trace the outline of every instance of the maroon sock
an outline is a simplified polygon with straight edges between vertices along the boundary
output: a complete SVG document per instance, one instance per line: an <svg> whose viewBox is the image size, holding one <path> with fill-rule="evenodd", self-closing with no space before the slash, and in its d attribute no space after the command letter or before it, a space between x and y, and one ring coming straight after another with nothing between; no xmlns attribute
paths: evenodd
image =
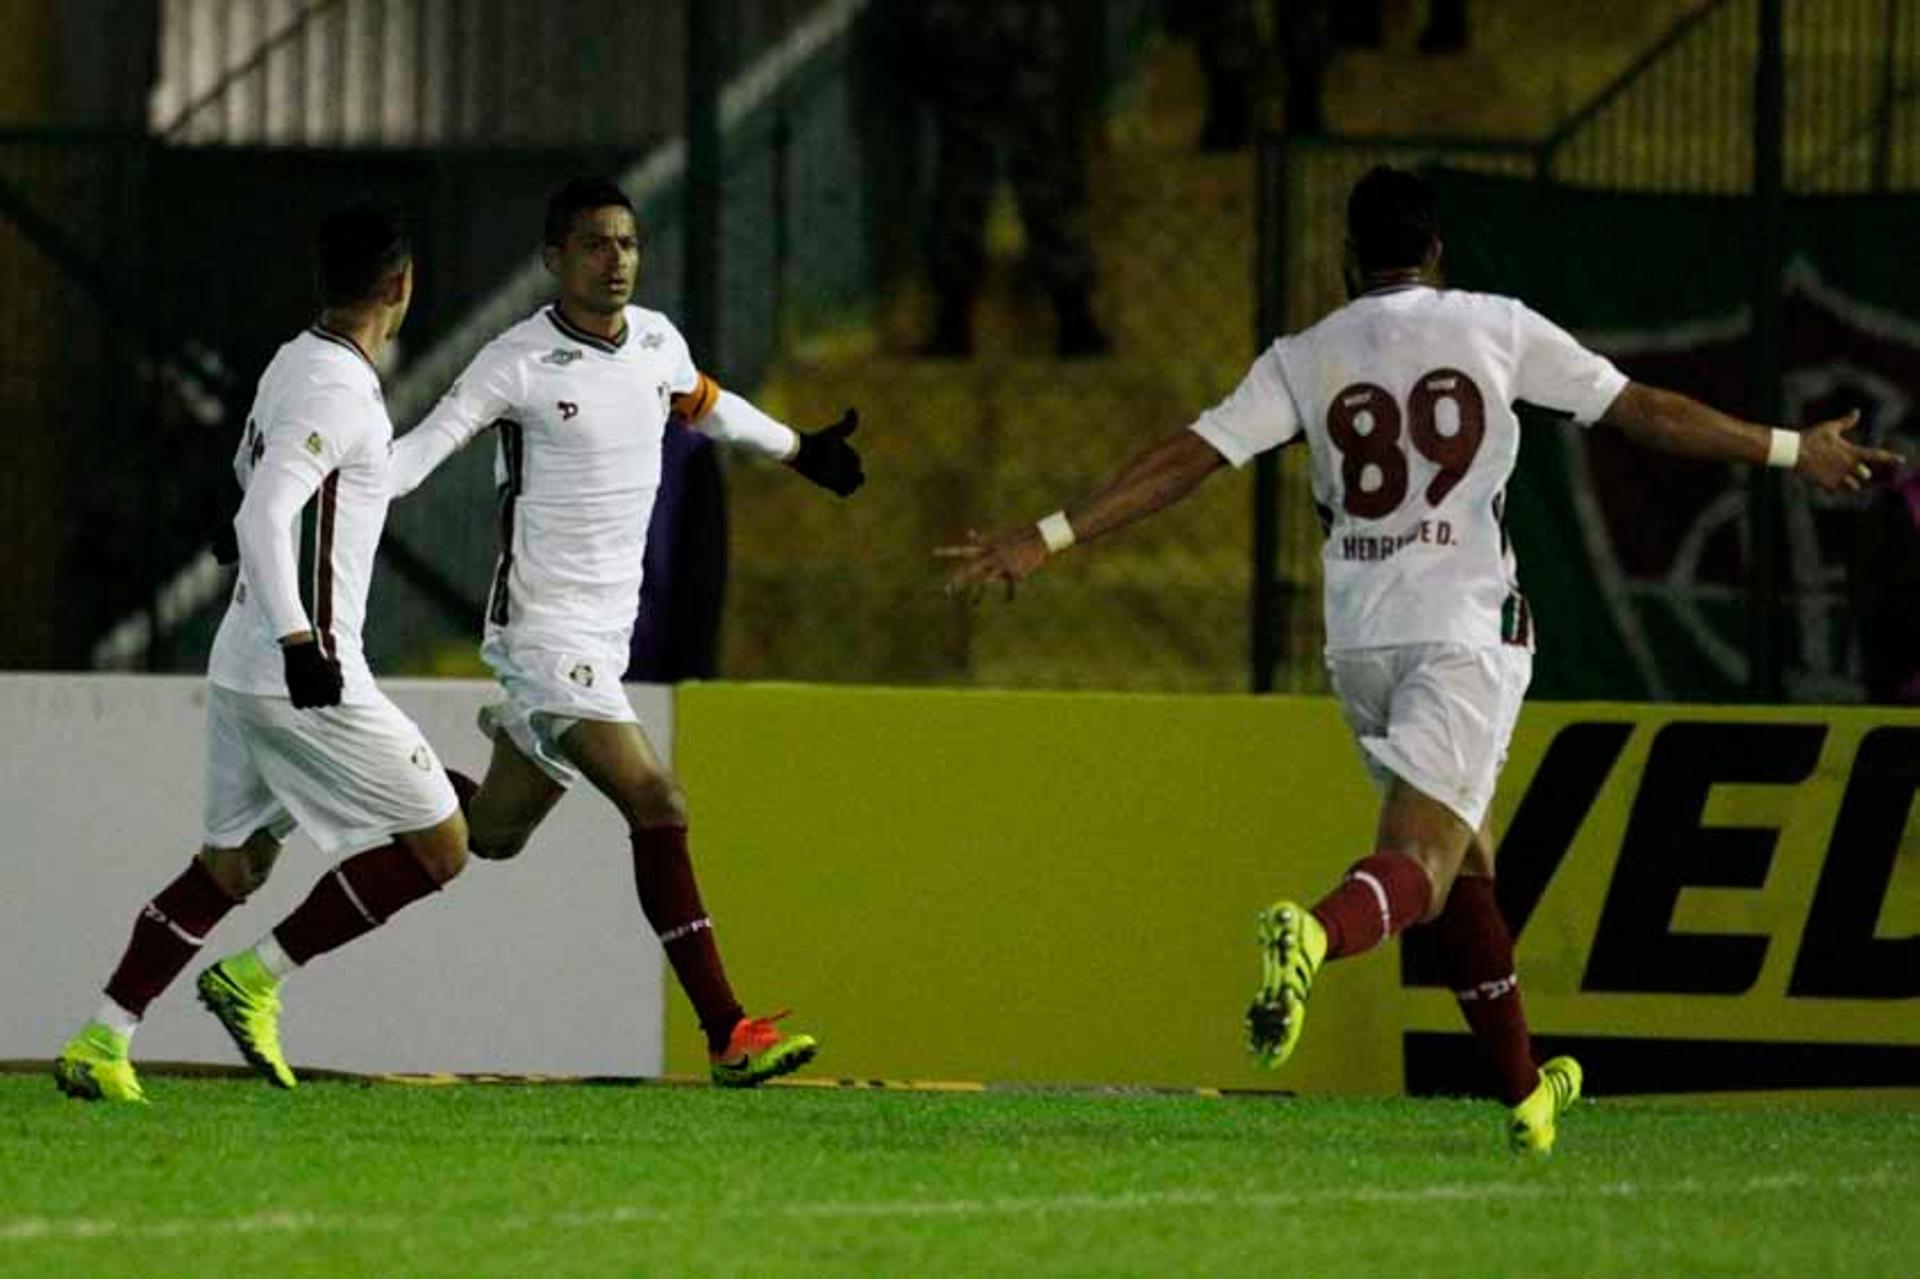
<svg viewBox="0 0 1920 1279"><path fill-rule="evenodd" d="M415 859L398 844L390 844L347 857L319 880L304 901L274 929L274 935L290 959L299 964L340 947L377 928L406 906L439 890L439 885Z"/></svg>
<svg viewBox="0 0 1920 1279"><path fill-rule="evenodd" d="M136 920L126 949L104 992L130 1013L142 1016L150 1003L172 982L200 949L210 931L238 902L223 891L197 856L185 871L156 895Z"/></svg>
<svg viewBox="0 0 1920 1279"><path fill-rule="evenodd" d="M1512 1106L1530 1094L1539 1082L1516 973L1511 935L1497 902L1492 878L1457 876L1445 907L1432 926L1444 958L1447 976L1465 1019L1495 1072L1504 1102Z"/></svg>
<svg viewBox="0 0 1920 1279"><path fill-rule="evenodd" d="M729 984L697 886L687 846L687 830L683 825L636 828L631 834L636 884L640 903L698 1017L711 1052L722 1052L743 1012Z"/></svg>
<svg viewBox="0 0 1920 1279"><path fill-rule="evenodd" d="M1431 901L1431 885L1424 870L1412 858L1380 850L1351 867L1341 885L1312 907L1312 913L1328 933L1327 959L1361 954L1418 922Z"/></svg>

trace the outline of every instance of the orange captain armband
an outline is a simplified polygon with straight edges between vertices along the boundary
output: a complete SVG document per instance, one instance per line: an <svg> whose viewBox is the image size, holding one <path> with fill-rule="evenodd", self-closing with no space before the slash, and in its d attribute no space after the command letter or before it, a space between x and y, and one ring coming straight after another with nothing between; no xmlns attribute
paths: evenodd
<svg viewBox="0 0 1920 1279"><path fill-rule="evenodd" d="M708 415L714 407L721 392L719 384L704 373L696 373L697 380L694 389L688 392L674 394L671 398L671 412L690 423L696 423Z"/></svg>

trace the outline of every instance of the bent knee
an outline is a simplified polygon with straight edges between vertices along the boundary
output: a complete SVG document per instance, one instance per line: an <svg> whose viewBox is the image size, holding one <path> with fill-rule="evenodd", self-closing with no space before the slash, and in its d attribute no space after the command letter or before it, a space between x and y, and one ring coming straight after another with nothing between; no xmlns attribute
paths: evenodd
<svg viewBox="0 0 1920 1279"><path fill-rule="evenodd" d="M437 885L445 885L459 875L465 868L469 859L468 849L463 845L437 844L427 847L417 846L409 850L411 856Z"/></svg>
<svg viewBox="0 0 1920 1279"><path fill-rule="evenodd" d="M281 848L279 842L270 838L257 837L236 848L202 848L198 859L220 890L236 902L244 902L267 881Z"/></svg>
<svg viewBox="0 0 1920 1279"><path fill-rule="evenodd" d="M469 859L469 849L463 843L420 858L423 867L436 883L443 885L457 877L467 866Z"/></svg>
<svg viewBox="0 0 1920 1279"><path fill-rule="evenodd" d="M468 863L468 825L457 814L436 827L402 838L406 850L436 883L443 885L458 876Z"/></svg>

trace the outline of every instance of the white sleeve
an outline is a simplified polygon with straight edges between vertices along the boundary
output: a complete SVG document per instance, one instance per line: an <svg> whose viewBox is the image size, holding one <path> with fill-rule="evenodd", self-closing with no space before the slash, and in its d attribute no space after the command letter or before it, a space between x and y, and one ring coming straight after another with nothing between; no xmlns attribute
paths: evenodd
<svg viewBox="0 0 1920 1279"><path fill-rule="evenodd" d="M774 419L737 394L721 390L709 412L696 425L716 440L753 454L783 460L790 458L798 451L799 437L794 430Z"/></svg>
<svg viewBox="0 0 1920 1279"><path fill-rule="evenodd" d="M692 358L690 348L683 335L671 322L660 317L673 345L672 369L669 375L669 388L676 397L696 393L705 379Z"/></svg>
<svg viewBox="0 0 1920 1279"><path fill-rule="evenodd" d="M509 415L521 397L522 367L515 353L490 345L478 353L426 417L411 430L394 442L391 458L390 483L393 498L402 497L414 490L444 461L501 418Z"/></svg>
<svg viewBox="0 0 1920 1279"><path fill-rule="evenodd" d="M1514 306L1515 340L1514 398L1545 408L1571 413L1578 422L1590 424L1599 420L1628 383L1628 378L1604 357L1585 348L1566 331L1516 300Z"/></svg>
<svg viewBox="0 0 1920 1279"><path fill-rule="evenodd" d="M1279 352L1278 342L1258 357L1236 389L1219 404L1205 412L1189 427L1237 469L1259 453L1299 438L1302 428L1299 412L1286 385Z"/></svg>
<svg viewBox="0 0 1920 1279"><path fill-rule="evenodd" d="M255 464L234 523L242 575L277 638L313 628L298 593L298 568L293 529L300 512L331 473L372 438L367 407L361 397L339 388L325 388L299 407L299 411L271 432L259 461Z"/></svg>

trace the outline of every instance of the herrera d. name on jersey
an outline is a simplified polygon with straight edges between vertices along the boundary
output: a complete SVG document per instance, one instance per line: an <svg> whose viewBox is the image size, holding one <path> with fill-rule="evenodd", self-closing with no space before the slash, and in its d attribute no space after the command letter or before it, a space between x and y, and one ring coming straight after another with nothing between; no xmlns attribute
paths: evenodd
<svg viewBox="0 0 1920 1279"><path fill-rule="evenodd" d="M1431 642L1532 644L1533 633L1504 524L1505 491L1521 445L1514 400L1565 412L1586 424L1601 417L1628 381L1607 360L1581 347L1570 335L1512 298L1410 285L1365 294L1299 334L1279 339L1260 356L1233 395L1200 417L1191 428L1237 467L1259 452L1304 436L1309 446L1313 494L1328 536L1323 548L1327 649L1336 650Z"/></svg>
<svg viewBox="0 0 1920 1279"><path fill-rule="evenodd" d="M244 491L242 519L249 508L283 511L288 519L261 554L250 554L243 538L240 576L213 645L208 674L211 682L246 693L287 696L279 637L311 629L326 652L338 660L344 677L343 702L365 702L379 699L364 658L361 636L372 570L389 503L389 450L393 434L375 369L351 340L316 325L281 346L261 377L233 465Z"/></svg>
<svg viewBox="0 0 1920 1279"><path fill-rule="evenodd" d="M647 527L661 480L663 431L676 407L693 420L706 414L720 390L696 369L684 338L664 315L633 305L625 308L626 332L617 342L577 329L550 305L510 328L484 347L424 421L395 444L394 492L407 493L445 458L488 427L497 427L496 483L499 491L500 556L486 605L488 634L504 632L509 642L548 645L623 660L638 607Z"/></svg>

